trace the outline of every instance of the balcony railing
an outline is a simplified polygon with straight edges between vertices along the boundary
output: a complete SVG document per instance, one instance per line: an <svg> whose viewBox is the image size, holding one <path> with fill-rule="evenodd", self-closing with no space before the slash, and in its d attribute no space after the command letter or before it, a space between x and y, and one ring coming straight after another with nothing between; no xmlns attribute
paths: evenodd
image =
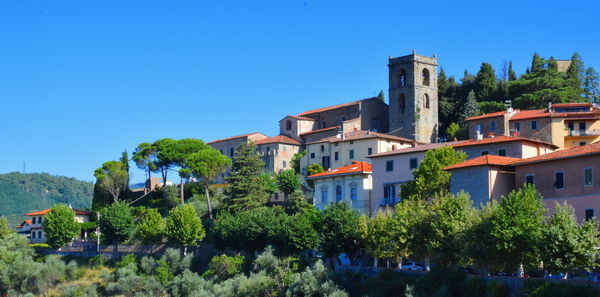
<svg viewBox="0 0 600 297"><path fill-rule="evenodd" d="M568 136L599 136L600 134L600 130L595 129L593 129L588 130L567 130L568 132Z"/></svg>

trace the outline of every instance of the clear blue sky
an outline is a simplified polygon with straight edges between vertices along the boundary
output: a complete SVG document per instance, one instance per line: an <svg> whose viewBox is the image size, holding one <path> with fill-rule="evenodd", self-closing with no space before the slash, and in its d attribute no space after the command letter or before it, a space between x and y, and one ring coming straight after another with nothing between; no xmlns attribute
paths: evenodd
<svg viewBox="0 0 600 297"><path fill-rule="evenodd" d="M118 158L122 150L132 151L137 144L165 137L178 138L195 137L206 141L256 131L274 135L278 132L277 122L285 115L376 95L382 89L387 90L387 57L409 54L413 49L424 55L438 54L439 64L449 73L461 77L464 70L476 72L484 60L499 70L502 60L513 60L517 72L522 73L536 50L544 57L567 59L577 50L586 64L600 70L599 1L318 1L314 0L238 1L29 1L0 1L0 138L0 173L20 171L26 161L27 172L45 172L93 181L93 172L102 162ZM143 173L134 171L133 182L143 180Z"/></svg>

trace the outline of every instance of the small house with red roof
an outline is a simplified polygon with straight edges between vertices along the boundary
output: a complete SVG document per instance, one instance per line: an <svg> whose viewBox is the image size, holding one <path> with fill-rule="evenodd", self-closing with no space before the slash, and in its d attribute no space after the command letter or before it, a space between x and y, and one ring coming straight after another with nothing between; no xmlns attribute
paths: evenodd
<svg viewBox="0 0 600 297"><path fill-rule="evenodd" d="M46 236L42 225L46 214L52 210L50 209L44 209L46 210L36 211L25 215L31 217L31 221L30 234L29 238L31 243L44 243L46 240ZM91 212L76 209L72 209L75 215L74 223L84 223L89 222L89 218L91 214Z"/></svg>
<svg viewBox="0 0 600 297"><path fill-rule="evenodd" d="M27 237L28 238L30 237L32 224L32 220L27 219L14 227L17 229L17 233Z"/></svg>
<svg viewBox="0 0 600 297"><path fill-rule="evenodd" d="M466 153L468 159L470 159L485 155L493 155L520 158L525 158L543 155L554 151L559 148L553 144L537 140L520 137L506 136L495 136L491 135L479 140L472 139L451 145L456 149L460 150Z"/></svg>
<svg viewBox="0 0 600 297"><path fill-rule="evenodd" d="M372 169L371 164L361 161L353 161L351 164L334 169L331 169L324 172L308 176L307 179L313 181L315 190L314 203L317 209L323 209L331 204L343 201L350 205L361 214L370 214L372 182Z"/></svg>

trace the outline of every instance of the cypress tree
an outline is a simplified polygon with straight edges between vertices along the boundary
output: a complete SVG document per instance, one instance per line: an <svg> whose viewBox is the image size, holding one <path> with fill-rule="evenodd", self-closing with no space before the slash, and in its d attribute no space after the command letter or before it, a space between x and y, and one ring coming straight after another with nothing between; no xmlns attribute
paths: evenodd
<svg viewBox="0 0 600 297"><path fill-rule="evenodd" d="M531 72L535 72L539 71L543 69L544 61L538 54L539 53L535 52L532 61Z"/></svg>
<svg viewBox="0 0 600 297"><path fill-rule="evenodd" d="M552 57L548 60L547 69L557 71L558 69L558 67L556 59L553 57Z"/></svg>
<svg viewBox="0 0 600 297"><path fill-rule="evenodd" d="M496 83L497 79L493 68L491 64L483 62L477 75L475 79L475 86L474 88L476 97L483 101L494 101L493 95L496 88Z"/></svg>
<svg viewBox="0 0 600 297"><path fill-rule="evenodd" d="M571 58L571 63L568 68L565 74L566 79L570 80L572 86L576 88L580 88L583 84L584 74L584 67L583 62L580 55L576 51Z"/></svg>
<svg viewBox="0 0 600 297"><path fill-rule="evenodd" d="M476 98L475 93L472 89L468 94L466 102L462 110L461 117L461 122L465 122L463 121L469 117L476 116L479 112L478 104Z"/></svg>
<svg viewBox="0 0 600 297"><path fill-rule="evenodd" d="M509 81L513 81L517 79L516 73L515 73L513 68L512 61L509 62L508 79Z"/></svg>
<svg viewBox="0 0 600 297"><path fill-rule="evenodd" d="M385 102L385 96L383 90L380 90L379 94L378 94L377 98L383 102Z"/></svg>
<svg viewBox="0 0 600 297"><path fill-rule="evenodd" d="M254 145L250 144L242 144L237 149L234 156L230 174L226 179L228 184L224 192L226 197L223 201L224 207L228 210L234 212L251 209L257 207L262 206L268 202L268 193L266 192L260 179L260 175L263 171L265 164L257 153Z"/></svg>

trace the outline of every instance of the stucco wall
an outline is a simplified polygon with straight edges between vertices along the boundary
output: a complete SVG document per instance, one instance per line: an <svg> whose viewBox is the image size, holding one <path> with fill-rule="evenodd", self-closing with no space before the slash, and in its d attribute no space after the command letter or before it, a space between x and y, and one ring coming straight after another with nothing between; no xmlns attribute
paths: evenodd
<svg viewBox="0 0 600 297"><path fill-rule="evenodd" d="M360 213L369 215L370 211L369 207L370 205L372 183L371 174L354 174L352 175L345 175L334 177L315 179L315 190L314 201L316 208L321 210L330 205L336 202L336 187L341 185L342 193L342 201L344 201L350 205ZM351 199L351 187L357 187L357 199L353 201ZM322 191L326 191L328 199L326 204L323 203L322 198Z"/></svg>

